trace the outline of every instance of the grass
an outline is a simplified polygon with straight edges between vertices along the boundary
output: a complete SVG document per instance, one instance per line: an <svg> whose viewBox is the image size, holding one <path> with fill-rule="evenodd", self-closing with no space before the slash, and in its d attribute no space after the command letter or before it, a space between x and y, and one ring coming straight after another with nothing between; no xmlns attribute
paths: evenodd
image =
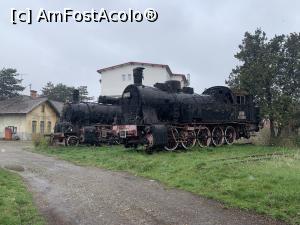
<svg viewBox="0 0 300 225"><path fill-rule="evenodd" d="M120 146L108 147L89 147L67 148L63 147L55 148L47 148L39 149L39 151L82 165L100 167L120 171L127 171L131 173L149 178L158 180L168 186L183 189L204 196L221 201L226 205L251 210L280 219L292 224L300 224L300 150L295 148L268 147L245 145L236 145L205 149L197 148L190 151L177 153L161 152L150 155L140 152L132 150L126 150ZM249 157L249 155L260 155L259 158L255 157Z"/></svg>
<svg viewBox="0 0 300 225"><path fill-rule="evenodd" d="M23 182L21 177L14 173L4 170L0 168L0 225L21 225L19 224L41 225L46 224L40 215L39 215L37 210L33 203L31 194L27 190Z"/></svg>

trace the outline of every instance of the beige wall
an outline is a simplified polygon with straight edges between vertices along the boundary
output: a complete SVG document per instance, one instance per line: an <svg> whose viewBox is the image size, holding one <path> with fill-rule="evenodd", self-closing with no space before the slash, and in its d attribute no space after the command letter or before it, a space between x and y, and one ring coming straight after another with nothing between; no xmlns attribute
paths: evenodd
<svg viewBox="0 0 300 225"><path fill-rule="evenodd" d="M133 69L139 66L135 65L127 65L121 67L106 71L101 73L101 95L105 95L112 96L116 95L120 96L127 85L128 86L129 84L133 84ZM164 82L168 80L170 80L170 76L165 67L156 67L144 65L140 65L145 68L144 73L144 77L143 84L147 86L153 86L155 83L160 82ZM126 77L124 82L122 76L125 73ZM128 79L128 74L130 74L131 78L131 80Z"/></svg>
<svg viewBox="0 0 300 225"><path fill-rule="evenodd" d="M37 121L36 132L38 134L41 132L40 127L40 122L44 120L44 132L45 134L49 133L47 128L48 122L51 122L51 130L50 134L53 130L55 124L58 119L57 115L54 110L49 104L50 103L43 103L30 112L26 115L4 115L0 116L0 138L4 138L4 131L5 127L9 126L13 126L17 127L17 135L23 140L31 140L32 136L32 121ZM42 112L43 104L44 106L44 112Z"/></svg>
<svg viewBox="0 0 300 225"><path fill-rule="evenodd" d="M37 134L41 133L40 124L41 121L44 121L44 132L45 134L49 133L53 132L53 129L55 124L58 119L58 118L55 112L51 106L47 103L43 103L26 115L26 131L31 134L32 132L32 121L36 121L37 122L36 131ZM49 132L47 126L48 126L48 122L51 122L51 131ZM45 107L44 110L44 112L42 112L43 106Z"/></svg>

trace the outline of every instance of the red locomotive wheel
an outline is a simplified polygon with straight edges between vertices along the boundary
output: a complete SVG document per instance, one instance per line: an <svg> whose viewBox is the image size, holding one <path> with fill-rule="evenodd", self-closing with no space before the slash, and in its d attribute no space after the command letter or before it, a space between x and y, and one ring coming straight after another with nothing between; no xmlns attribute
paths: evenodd
<svg viewBox="0 0 300 225"><path fill-rule="evenodd" d="M178 143L179 135L179 134L176 128L169 128L168 131L168 142L166 146L164 146L165 150L169 151L173 151L177 149L179 142Z"/></svg>
<svg viewBox="0 0 300 225"><path fill-rule="evenodd" d="M211 133L212 133L212 142L214 146L221 146L224 142L224 134L223 129L219 126L215 126L217 127L214 127Z"/></svg>
<svg viewBox="0 0 300 225"><path fill-rule="evenodd" d="M181 144L182 145L184 149L189 149L195 146L196 142L196 135L194 131L189 131L183 130L180 132Z"/></svg>
<svg viewBox="0 0 300 225"><path fill-rule="evenodd" d="M236 132L234 128L235 127L229 126L227 126L225 130L225 140L226 144L231 145L233 144L236 139Z"/></svg>
<svg viewBox="0 0 300 225"><path fill-rule="evenodd" d="M209 129L210 128L205 127L201 127L198 131L197 136L198 145L201 147L208 147L210 145L211 141L211 133Z"/></svg>

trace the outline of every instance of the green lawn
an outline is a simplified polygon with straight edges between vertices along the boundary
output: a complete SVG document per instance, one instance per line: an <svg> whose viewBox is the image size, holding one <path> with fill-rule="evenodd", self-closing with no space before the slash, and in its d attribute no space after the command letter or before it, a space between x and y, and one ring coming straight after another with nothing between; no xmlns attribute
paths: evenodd
<svg viewBox="0 0 300 225"><path fill-rule="evenodd" d="M21 177L14 173L4 170L0 168L0 225L19 225L24 224L29 225L41 225L45 224L43 218L39 215L37 210L33 203L31 194L27 190L23 182Z"/></svg>
<svg viewBox="0 0 300 225"><path fill-rule="evenodd" d="M68 148L62 147L41 149L37 150L82 165L95 166L115 170L127 171L134 174L158 180L170 187L174 187L182 189L204 196L222 201L227 205L247 209L254 210L260 213L267 214L275 218L281 219L293 224L300 224L300 149L290 149L278 147L263 147L247 145L234 145L215 148L202 149L198 148L185 152L170 153L168 152L160 152L150 155L140 152L132 150L125 150L124 148L116 146L110 147L89 147ZM252 155L259 155L259 157L248 157Z"/></svg>

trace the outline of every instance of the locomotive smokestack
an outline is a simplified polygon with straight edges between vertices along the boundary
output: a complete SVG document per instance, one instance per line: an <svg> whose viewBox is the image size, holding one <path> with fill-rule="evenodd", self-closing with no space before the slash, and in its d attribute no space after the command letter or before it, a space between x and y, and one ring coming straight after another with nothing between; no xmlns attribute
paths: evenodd
<svg viewBox="0 0 300 225"><path fill-rule="evenodd" d="M138 86L142 85L142 81L144 77L143 76L143 70L146 68L141 67L137 67L133 69L133 73L134 83L136 85L140 85Z"/></svg>
<svg viewBox="0 0 300 225"><path fill-rule="evenodd" d="M72 102L75 103L79 103L79 91L80 90L76 89L74 90L73 91Z"/></svg>

